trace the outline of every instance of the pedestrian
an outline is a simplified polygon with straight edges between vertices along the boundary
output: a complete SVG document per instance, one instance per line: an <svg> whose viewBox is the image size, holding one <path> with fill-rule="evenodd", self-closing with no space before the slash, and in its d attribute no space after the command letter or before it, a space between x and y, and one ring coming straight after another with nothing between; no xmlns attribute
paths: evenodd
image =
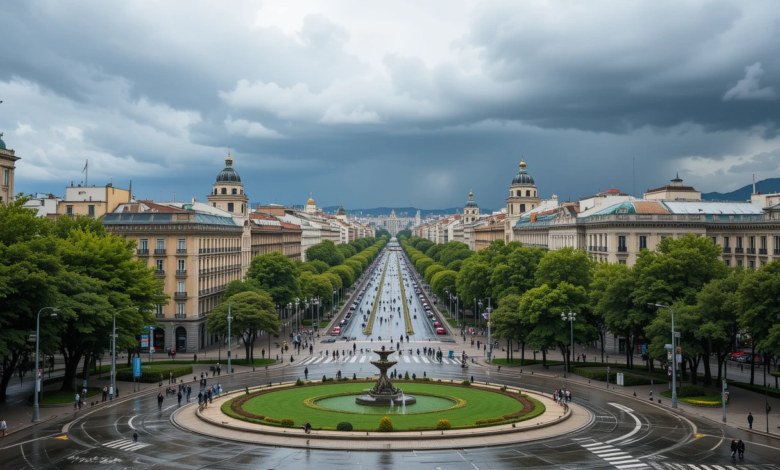
<svg viewBox="0 0 780 470"><path fill-rule="evenodd" d="M158 397L157 395L158 406L158 410L162 411L162 405L164 398L162 392L159 392Z"/></svg>
<svg viewBox="0 0 780 470"><path fill-rule="evenodd" d="M203 393L201 390L198 395L198 400L199 406L202 406L203 402Z"/></svg>
<svg viewBox="0 0 780 470"><path fill-rule="evenodd" d="M137 430L136 432L134 429L133 437L133 441L136 442L137 442L138 438Z"/></svg>
<svg viewBox="0 0 780 470"><path fill-rule="evenodd" d="M304 371L306 381L308 378L308 367L306 367Z"/></svg>
<svg viewBox="0 0 780 470"><path fill-rule="evenodd" d="M186 389L186 401L189 402L191 394L191 387L189 384Z"/></svg>
<svg viewBox="0 0 780 470"><path fill-rule="evenodd" d="M75 395L74 409L80 409L81 407L81 399L79 394L77 392Z"/></svg>
<svg viewBox="0 0 780 470"><path fill-rule="evenodd" d="M738 445L737 446L737 441L734 439L733 438L730 445L731 453L731 458L734 459L735 459L736 454Z"/></svg>
<svg viewBox="0 0 780 470"><path fill-rule="evenodd" d="M737 447L739 459L744 459L744 456L745 446L744 442L740 439L737 444Z"/></svg>
<svg viewBox="0 0 780 470"><path fill-rule="evenodd" d="M181 390L180 389L177 395L178 400L178 404L179 408L181 406L182 394Z"/></svg>
<svg viewBox="0 0 780 470"><path fill-rule="evenodd" d="M107 400L107 396L108 392L107 386L104 386L102 392L102 402L104 402Z"/></svg>
<svg viewBox="0 0 780 470"><path fill-rule="evenodd" d="M649 401L653 401L653 393L651 390L649 393Z"/></svg>
<svg viewBox="0 0 780 470"><path fill-rule="evenodd" d="M0 437L5 437L7 434L7 424L4 418L0 418Z"/></svg>
<svg viewBox="0 0 780 470"><path fill-rule="evenodd" d="M169 372L169 384L172 383L174 383L174 381L173 377L172 372Z"/></svg>
<svg viewBox="0 0 780 470"><path fill-rule="evenodd" d="M752 412L749 412L747 419L749 425L749 429L752 429L753 421L754 421L754 417L752 416Z"/></svg>

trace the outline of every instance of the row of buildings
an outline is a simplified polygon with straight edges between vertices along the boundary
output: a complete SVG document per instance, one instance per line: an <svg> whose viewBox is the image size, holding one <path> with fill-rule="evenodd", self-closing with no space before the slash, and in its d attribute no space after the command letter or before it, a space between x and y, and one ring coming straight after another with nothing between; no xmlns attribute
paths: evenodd
<svg viewBox="0 0 780 470"><path fill-rule="evenodd" d="M528 173L525 161L521 161L519 171L512 181L505 207L499 213L481 214L471 192L462 213L419 225L413 229L415 235L439 243L459 240L477 252L499 238L506 242L517 241L529 246L555 250L567 247L587 251L594 260L633 265L642 249L654 250L661 240L667 237L680 237L690 234L708 237L721 248L721 256L725 264L732 266L759 267L774 259L780 259L780 193L762 194L754 190L750 201L722 201L702 200L700 192L676 177L667 185L647 190L640 199L613 188L576 201L559 202L555 194L549 199L540 199L533 177Z"/></svg>
<svg viewBox="0 0 780 470"><path fill-rule="evenodd" d="M335 215L324 214L310 197L305 207L293 208L272 204L250 208L249 200L238 172L233 167L233 160L228 153L224 167L218 174L204 203L194 198L188 201L160 202L136 199L132 193L132 182L128 190L110 185L98 186L69 185L63 198L44 193L33 196L24 205L37 211L38 216L50 218L84 216L101 218L106 230L136 242L135 257L153 267L171 301L167 304L157 306L156 315L159 325L154 331L151 345L160 350L172 347L181 352L197 351L215 342L218 338L206 332L206 317L218 303L227 283L245 276L253 257L277 251L294 260L305 260L305 249L327 239L338 245L360 238L375 236L373 228L349 218L342 206ZM13 200L13 174L17 157L0 139L0 167L3 172L3 184L0 188L0 202Z"/></svg>

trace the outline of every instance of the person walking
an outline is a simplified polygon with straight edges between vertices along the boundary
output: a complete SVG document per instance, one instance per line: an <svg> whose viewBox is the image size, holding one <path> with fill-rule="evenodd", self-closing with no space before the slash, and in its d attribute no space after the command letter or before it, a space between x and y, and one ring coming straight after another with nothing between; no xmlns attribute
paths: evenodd
<svg viewBox="0 0 780 470"><path fill-rule="evenodd" d="M81 398L79 394L77 392L75 395L74 409L80 409L81 407Z"/></svg>
<svg viewBox="0 0 780 470"><path fill-rule="evenodd" d="M187 385L186 390L186 401L189 402L192 390L190 385Z"/></svg>
<svg viewBox="0 0 780 470"><path fill-rule="evenodd" d="M738 455L739 459L744 459L744 456L745 446L744 442L740 439L737 443L737 447Z"/></svg>
<svg viewBox="0 0 780 470"><path fill-rule="evenodd" d="M653 393L651 390L649 393L649 401L654 401L653 397Z"/></svg>
<svg viewBox="0 0 780 470"><path fill-rule="evenodd" d="M306 367L304 371L306 381L308 378L308 367Z"/></svg>
<svg viewBox="0 0 780 470"><path fill-rule="evenodd" d="M107 396L108 392L107 386L104 386L102 392L102 402L108 401L107 400Z"/></svg>
<svg viewBox="0 0 780 470"><path fill-rule="evenodd" d="M738 442L734 439L732 439L730 447L731 451L731 458L734 460L736 455L738 446L737 443Z"/></svg>
<svg viewBox="0 0 780 470"><path fill-rule="evenodd" d="M177 395L178 401L178 405L180 408L181 404L181 401L183 396L181 390L179 390Z"/></svg>
<svg viewBox="0 0 780 470"><path fill-rule="evenodd" d="M754 421L754 417L752 416L752 412L749 412L747 419L749 425L749 429L752 429L753 421Z"/></svg>
<svg viewBox="0 0 780 470"><path fill-rule="evenodd" d="M0 418L0 437L6 437L7 433L7 424L4 418Z"/></svg>
<svg viewBox="0 0 780 470"><path fill-rule="evenodd" d="M161 411L162 409L162 405L164 398L164 397L161 391L158 395L157 398L158 406L158 410Z"/></svg>

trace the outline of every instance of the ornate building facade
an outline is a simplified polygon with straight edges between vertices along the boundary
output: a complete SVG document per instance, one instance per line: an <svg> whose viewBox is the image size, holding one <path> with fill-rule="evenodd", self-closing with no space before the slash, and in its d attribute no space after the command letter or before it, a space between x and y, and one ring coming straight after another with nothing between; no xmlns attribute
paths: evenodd
<svg viewBox="0 0 780 470"><path fill-rule="evenodd" d="M15 151L11 149L7 149L5 142L1 139L4 134L0 133L0 203L6 203L14 200L14 183L15 163L21 158L15 156Z"/></svg>

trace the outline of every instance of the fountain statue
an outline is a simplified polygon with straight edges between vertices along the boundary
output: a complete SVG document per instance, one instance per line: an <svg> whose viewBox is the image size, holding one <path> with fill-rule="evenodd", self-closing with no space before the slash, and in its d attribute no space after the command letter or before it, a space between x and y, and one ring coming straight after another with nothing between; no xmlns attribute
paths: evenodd
<svg viewBox="0 0 780 470"><path fill-rule="evenodd" d="M361 395L356 398L356 403L361 405L393 407L396 403L405 410L406 405L410 405L416 403L415 396L405 395L402 390L394 387L387 375L387 370L398 362L388 360L388 356L394 352L392 349L388 350L383 347L379 350L372 351L380 356L379 361L372 361L371 364L375 365L380 371L380 376L374 387L367 391L367 394Z"/></svg>

